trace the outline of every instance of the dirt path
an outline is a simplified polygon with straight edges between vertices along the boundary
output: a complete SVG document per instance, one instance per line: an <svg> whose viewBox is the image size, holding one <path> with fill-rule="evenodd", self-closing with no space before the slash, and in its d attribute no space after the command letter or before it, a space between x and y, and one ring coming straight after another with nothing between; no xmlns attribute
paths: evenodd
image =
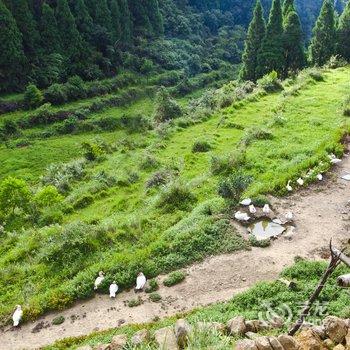
<svg viewBox="0 0 350 350"><path fill-rule="evenodd" d="M33 323L25 324L15 331L8 329L0 333L0 349L36 349L62 338L83 335L94 331L116 327L122 324L147 322L156 317L164 317L199 306L230 299L233 295L251 286L257 282L275 279L284 267L291 264L296 255L314 259L320 258L323 250L327 249L330 237L334 238L336 243L345 238L350 238L350 184L340 177L350 171L350 156L346 155L342 163L326 176L325 180L286 198L273 200L274 207L282 214L289 208L295 215L296 232L290 240L282 236L268 248L263 249L255 248L251 251L212 257L187 269L188 276L182 284L169 288L161 287L159 292L163 298L163 302L159 304L148 302L148 295L141 295L145 303L135 308L130 308L124 303L128 300L135 298L134 292L124 292L118 295L117 299L112 301L105 295L98 295L93 299L80 303L62 312L49 314ZM61 326L51 326L52 318L62 314L66 320ZM33 333L33 328L40 323L40 332Z"/></svg>

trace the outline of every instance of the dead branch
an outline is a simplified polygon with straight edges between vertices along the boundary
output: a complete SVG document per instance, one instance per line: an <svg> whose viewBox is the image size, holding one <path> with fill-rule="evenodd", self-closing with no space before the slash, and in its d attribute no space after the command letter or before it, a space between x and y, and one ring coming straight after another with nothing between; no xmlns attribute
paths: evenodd
<svg viewBox="0 0 350 350"><path fill-rule="evenodd" d="M294 336L300 328L304 322L306 317L307 317L313 304L319 296L325 285L328 279L333 272L340 263L340 252L337 253L332 247L332 241L331 239L330 244L331 258L328 266L315 290L312 294L309 299L305 304L305 306L300 315L296 323L288 333L290 336Z"/></svg>
<svg viewBox="0 0 350 350"><path fill-rule="evenodd" d="M341 251L335 248L332 248L332 250L333 254L334 254L338 255L340 260L349 267L350 267L350 257L348 257Z"/></svg>

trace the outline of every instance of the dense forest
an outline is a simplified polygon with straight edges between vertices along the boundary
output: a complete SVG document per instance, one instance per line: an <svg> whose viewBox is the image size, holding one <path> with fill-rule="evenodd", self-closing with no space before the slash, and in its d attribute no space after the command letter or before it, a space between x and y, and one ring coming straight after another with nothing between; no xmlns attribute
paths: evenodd
<svg viewBox="0 0 350 350"><path fill-rule="evenodd" d="M77 75L86 80L93 80L116 75L122 69L130 69L144 74L155 69L184 69L187 75L191 76L201 72L240 62L246 28L250 22L254 0L242 2L237 0L204 1L192 0L101 0L47 0L0 0L0 17L3 24L0 30L0 91L21 91L30 81L41 87L46 87L58 82L65 82L69 76ZM296 1L303 26L304 40L308 40L315 20L319 12L322 0L308 1ZM272 0L262 0L266 15ZM343 7L343 1L338 1L336 5L340 12Z"/></svg>

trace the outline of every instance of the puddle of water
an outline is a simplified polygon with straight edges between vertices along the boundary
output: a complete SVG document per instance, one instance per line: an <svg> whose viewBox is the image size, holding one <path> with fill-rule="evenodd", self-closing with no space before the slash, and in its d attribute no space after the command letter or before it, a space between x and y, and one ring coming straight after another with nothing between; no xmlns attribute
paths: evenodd
<svg viewBox="0 0 350 350"><path fill-rule="evenodd" d="M272 237L276 237L282 234L286 229L287 228L279 224L277 224L267 220L263 220L258 222L254 223L248 227L248 231L255 236L257 240L264 240Z"/></svg>

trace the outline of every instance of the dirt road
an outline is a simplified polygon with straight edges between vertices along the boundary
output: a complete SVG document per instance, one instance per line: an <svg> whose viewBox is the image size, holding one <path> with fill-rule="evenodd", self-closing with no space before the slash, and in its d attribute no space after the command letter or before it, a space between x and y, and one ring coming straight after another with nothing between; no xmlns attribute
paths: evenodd
<svg viewBox="0 0 350 350"><path fill-rule="evenodd" d="M267 249L255 248L250 251L212 257L187 268L188 276L182 284L170 288L162 287L159 291L165 301L161 304L148 302L148 295L142 295L145 303L135 308L128 307L125 302L136 297L133 291L120 293L116 300L111 300L105 295L97 296L93 299L79 303L63 312L49 314L33 323L25 324L15 331L8 329L0 333L0 349L36 349L62 338L87 334L93 331L106 329L129 323L139 323L151 321L156 316L161 318L199 306L215 302L228 300L234 295L258 282L275 279L284 267L291 264L295 256L319 259L323 250L327 248L330 238L333 237L336 243L345 238L350 238L350 184L340 177L350 171L350 156L345 155L342 163L336 166L322 181L285 198L273 200L274 207L281 213L291 209L295 215L296 230L290 241L282 236ZM61 326L51 326L51 320L59 315L63 315L66 320ZM40 323L41 330L33 334L33 328Z"/></svg>

